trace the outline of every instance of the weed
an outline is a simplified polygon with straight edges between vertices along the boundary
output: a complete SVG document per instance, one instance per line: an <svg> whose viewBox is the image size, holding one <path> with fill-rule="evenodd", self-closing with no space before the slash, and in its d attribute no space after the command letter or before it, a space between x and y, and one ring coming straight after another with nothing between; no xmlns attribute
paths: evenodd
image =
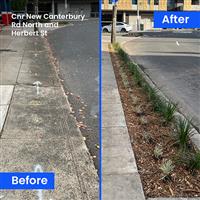
<svg viewBox="0 0 200 200"><path fill-rule="evenodd" d="M162 146L158 145L156 145L154 149L154 157L157 159L161 159L161 158L163 154L163 150Z"/></svg>
<svg viewBox="0 0 200 200"><path fill-rule="evenodd" d="M171 174L173 171L175 167L173 164L174 163L170 160L165 161L163 164L162 164L160 168L164 176L162 178L163 180L167 180L171 178Z"/></svg>

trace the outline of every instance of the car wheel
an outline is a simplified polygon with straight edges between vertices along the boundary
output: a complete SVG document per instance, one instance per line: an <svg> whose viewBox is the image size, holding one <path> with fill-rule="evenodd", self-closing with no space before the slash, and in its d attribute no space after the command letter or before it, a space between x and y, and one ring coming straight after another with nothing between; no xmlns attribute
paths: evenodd
<svg viewBox="0 0 200 200"><path fill-rule="evenodd" d="M125 28L122 28L121 31L122 32L124 33L127 32Z"/></svg>
<svg viewBox="0 0 200 200"><path fill-rule="evenodd" d="M108 29L106 28L104 28L103 31L104 33L108 33Z"/></svg>

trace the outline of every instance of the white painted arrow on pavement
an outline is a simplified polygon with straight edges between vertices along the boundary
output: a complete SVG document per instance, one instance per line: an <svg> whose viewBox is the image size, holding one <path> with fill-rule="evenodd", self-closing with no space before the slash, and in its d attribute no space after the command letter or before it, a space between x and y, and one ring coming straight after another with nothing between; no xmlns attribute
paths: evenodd
<svg viewBox="0 0 200 200"><path fill-rule="evenodd" d="M39 86L43 84L39 81L37 81L32 84L35 86L36 86L37 94L38 96L39 94Z"/></svg>

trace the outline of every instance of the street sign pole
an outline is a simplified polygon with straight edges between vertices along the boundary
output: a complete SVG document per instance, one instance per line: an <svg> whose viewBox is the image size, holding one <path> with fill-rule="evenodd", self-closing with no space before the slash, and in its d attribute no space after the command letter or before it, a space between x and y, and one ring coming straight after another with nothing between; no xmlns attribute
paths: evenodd
<svg viewBox="0 0 200 200"><path fill-rule="evenodd" d="M140 2L139 1L141 0L137 0L137 31L140 31L140 9L139 11L140 7L139 9Z"/></svg>
<svg viewBox="0 0 200 200"><path fill-rule="evenodd" d="M113 45L116 41L116 28L117 14L117 3L116 5L117 1L115 0L113 6L112 21L112 25L111 38L111 42Z"/></svg>
<svg viewBox="0 0 200 200"><path fill-rule="evenodd" d="M9 25L8 13L8 9L6 0L4 0L4 6L6 13L6 25Z"/></svg>
<svg viewBox="0 0 200 200"><path fill-rule="evenodd" d="M38 0L34 0L34 9L35 15L38 15ZM37 28L36 24L38 21L39 20L35 19L34 24L34 32L38 31L38 28Z"/></svg>

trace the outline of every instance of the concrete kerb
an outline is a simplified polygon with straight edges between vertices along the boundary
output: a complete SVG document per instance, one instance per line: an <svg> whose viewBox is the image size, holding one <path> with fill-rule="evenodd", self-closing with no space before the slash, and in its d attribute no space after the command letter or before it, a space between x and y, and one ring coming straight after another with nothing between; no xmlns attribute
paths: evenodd
<svg viewBox="0 0 200 200"><path fill-rule="evenodd" d="M94 198L94 194L98 193L98 176L97 171L95 168L93 160L86 145L83 137L81 132L79 128L77 127L78 134L82 141L81 148L82 155L83 157L86 156L88 160L88 164L87 168L89 168L91 173L93 177L92 184L94 185L90 186L88 185L87 180L87 174L84 174L79 171L79 169L77 169L82 177L82 182L81 179L79 180L81 183L84 190L87 191L87 190L85 189L89 187L92 191L89 192L89 198ZM56 75L59 81L59 84L63 94L66 100L67 107L70 113L72 112L72 107L70 103L69 102L68 97L65 92L63 83L59 75L60 71L59 70L59 64L57 60L54 56L47 38L44 38L46 46L47 46L49 54L52 64L53 64ZM72 147L75 149L76 149L74 142L71 142ZM75 156L78 156L79 150L76 151L77 155ZM76 119L72 116L74 119L75 121ZM77 159L76 157L73 159ZM91 188L92 187L94 188Z"/></svg>
<svg viewBox="0 0 200 200"><path fill-rule="evenodd" d="M158 95L159 96L167 102L171 102L175 103L161 91L161 89L157 87L156 83L144 72L138 64L134 62L134 65L135 63L138 70L142 76L149 86L156 90ZM198 150L200 150L200 133L194 125L195 124L191 124L192 128L193 135L192 135L191 139L193 143ZM183 113L181 113L178 109L175 113L175 118L178 119L180 118L184 120L189 120L189 118ZM124 42L121 46L121 48L125 51L131 61L131 59L129 55L126 51L126 48L123 47L126 42Z"/></svg>

